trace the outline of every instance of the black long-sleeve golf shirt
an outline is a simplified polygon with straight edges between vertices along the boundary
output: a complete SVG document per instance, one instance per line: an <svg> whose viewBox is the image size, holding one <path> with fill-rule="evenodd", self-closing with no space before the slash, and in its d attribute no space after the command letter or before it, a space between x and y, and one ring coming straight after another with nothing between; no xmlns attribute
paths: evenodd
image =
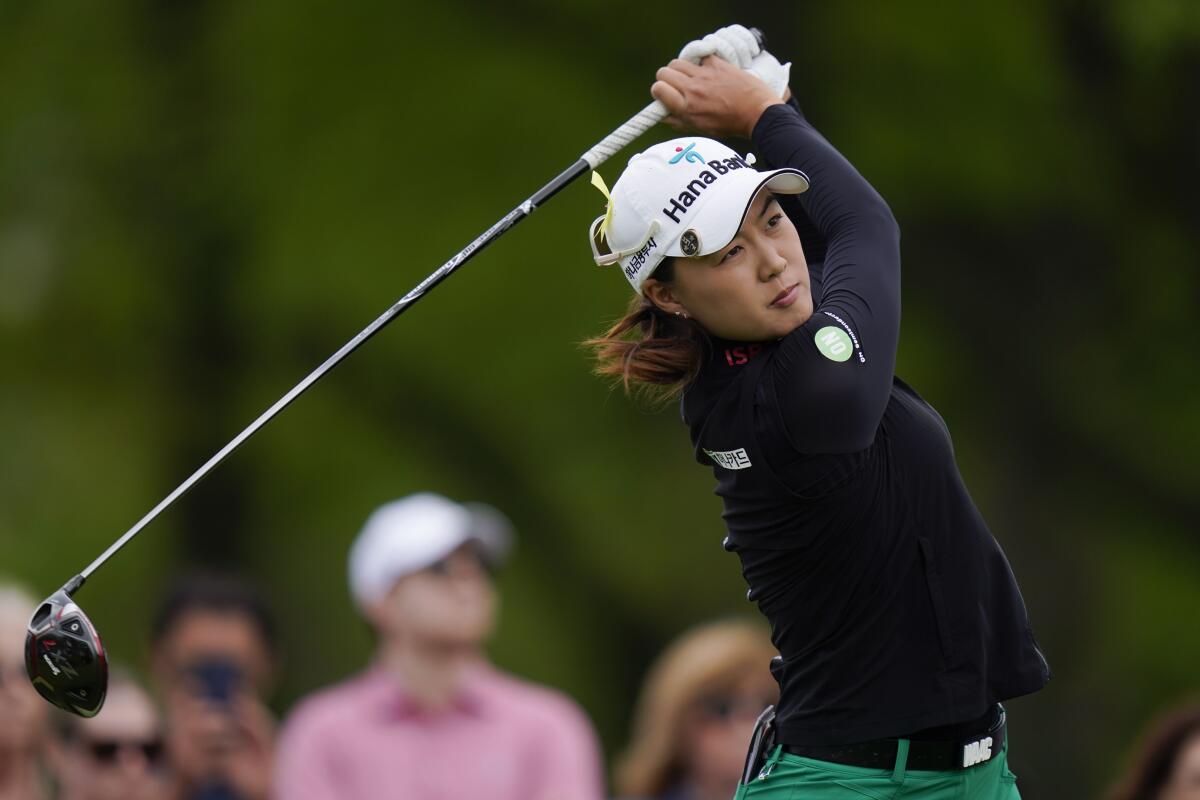
<svg viewBox="0 0 1200 800"><path fill-rule="evenodd" d="M900 319L899 230L884 200L791 104L769 107L752 132L755 153L774 167L793 166L808 174L812 187L796 200L781 200L799 229L809 262L815 313L806 323L778 341L763 343L712 341L710 359L683 397L682 408L699 461L713 468L728 530L725 547L739 554L750 597L767 617L783 661L775 669L780 685L779 740L793 745L836 745L902 735L978 717L994 702L1038 690L1049 679L1049 668L1036 645L1023 602L1007 560L979 514L958 473L948 429L935 410L893 373Z"/></svg>

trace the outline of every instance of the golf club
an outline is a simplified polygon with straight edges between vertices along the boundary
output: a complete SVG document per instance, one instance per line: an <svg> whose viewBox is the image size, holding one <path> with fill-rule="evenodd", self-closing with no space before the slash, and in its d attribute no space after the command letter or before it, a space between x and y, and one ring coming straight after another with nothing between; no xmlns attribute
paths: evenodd
<svg viewBox="0 0 1200 800"><path fill-rule="evenodd" d="M664 105L654 100L585 153L579 159L485 231L417 285L280 398L146 514L90 564L39 605L28 623L25 650L26 671L36 690L52 704L85 718L99 713L107 690L107 660L102 642L92 622L72 598L89 577L143 529L265 425L337 365L475 255L580 176L591 171L668 115ZM762 33L751 28L761 47Z"/></svg>

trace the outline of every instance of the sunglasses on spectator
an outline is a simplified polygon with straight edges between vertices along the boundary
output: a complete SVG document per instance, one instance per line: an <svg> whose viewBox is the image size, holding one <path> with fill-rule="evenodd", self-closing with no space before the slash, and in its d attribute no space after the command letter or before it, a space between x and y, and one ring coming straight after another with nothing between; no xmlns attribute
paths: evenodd
<svg viewBox="0 0 1200 800"><path fill-rule="evenodd" d="M82 743L97 764L108 766L116 763L122 751L139 753L152 766L159 764L162 760L164 755L164 745L159 739L137 741L133 740L95 740Z"/></svg>

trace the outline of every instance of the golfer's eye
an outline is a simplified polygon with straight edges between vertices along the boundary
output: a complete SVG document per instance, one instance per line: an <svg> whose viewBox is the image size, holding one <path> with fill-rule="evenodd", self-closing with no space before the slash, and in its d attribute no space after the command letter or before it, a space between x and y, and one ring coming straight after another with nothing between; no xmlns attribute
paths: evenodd
<svg viewBox="0 0 1200 800"><path fill-rule="evenodd" d="M744 249L741 245L737 245L726 252L718 263L724 263L739 253Z"/></svg>
<svg viewBox="0 0 1200 800"><path fill-rule="evenodd" d="M783 215L781 212L770 217L767 223L767 228L775 228L779 226L782 221Z"/></svg>

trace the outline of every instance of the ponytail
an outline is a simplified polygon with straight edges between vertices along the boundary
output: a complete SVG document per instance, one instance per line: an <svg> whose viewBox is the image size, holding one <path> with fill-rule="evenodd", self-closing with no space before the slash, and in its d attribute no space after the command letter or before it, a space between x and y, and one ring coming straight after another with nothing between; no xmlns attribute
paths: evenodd
<svg viewBox="0 0 1200 800"><path fill-rule="evenodd" d="M660 309L645 297L637 296L631 303L626 314L601 335L585 341L584 346L592 349L596 358L595 373L622 385L628 395L639 389L653 401L666 402L677 396L699 373L704 355L705 332L694 320L674 316ZM656 270L655 278L668 283L673 276L669 260Z"/></svg>

